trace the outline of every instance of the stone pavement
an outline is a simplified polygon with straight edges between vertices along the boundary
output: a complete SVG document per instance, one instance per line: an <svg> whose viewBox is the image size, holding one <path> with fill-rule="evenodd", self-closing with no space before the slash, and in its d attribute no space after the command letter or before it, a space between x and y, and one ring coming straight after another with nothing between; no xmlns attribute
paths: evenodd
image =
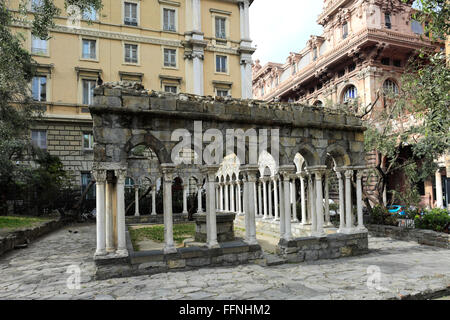
<svg viewBox="0 0 450 320"><path fill-rule="evenodd" d="M223 268L202 269L194 271L171 273L98 281L92 280L95 267L92 257L95 247L95 225L78 225L67 227L40 239L25 249L13 251L0 258L0 299L228 299L383 299L418 294L450 288L450 250L425 246L412 242L405 242L383 238L369 238L369 245L371 252L364 256L344 258L337 260L323 260L312 263L290 264L268 267L251 265ZM81 289L68 289L67 280L75 274L66 272L71 265L79 266L81 273Z"/></svg>

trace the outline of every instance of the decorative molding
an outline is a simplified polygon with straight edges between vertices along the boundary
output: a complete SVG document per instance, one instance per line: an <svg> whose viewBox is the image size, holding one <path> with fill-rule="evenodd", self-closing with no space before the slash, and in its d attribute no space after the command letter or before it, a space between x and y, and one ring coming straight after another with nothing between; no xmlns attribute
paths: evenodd
<svg viewBox="0 0 450 320"><path fill-rule="evenodd" d="M167 0L158 0L159 4L167 5L172 6L180 7L180 2Z"/></svg>
<svg viewBox="0 0 450 320"><path fill-rule="evenodd" d="M212 13L227 15L231 15L232 13L233 12L218 9L210 8L209 12L210 11Z"/></svg>

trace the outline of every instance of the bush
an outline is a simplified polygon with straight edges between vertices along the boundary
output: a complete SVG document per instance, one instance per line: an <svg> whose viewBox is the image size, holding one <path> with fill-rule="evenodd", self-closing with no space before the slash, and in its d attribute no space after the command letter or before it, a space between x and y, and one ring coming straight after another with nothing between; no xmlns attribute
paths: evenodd
<svg viewBox="0 0 450 320"><path fill-rule="evenodd" d="M448 232L450 221L450 217L448 212L446 209L434 208L434 209L426 211L424 215L421 216L417 214L414 220L416 228L423 229L427 229L439 232Z"/></svg>
<svg viewBox="0 0 450 320"><path fill-rule="evenodd" d="M374 206L370 215L369 216L369 223L371 224L388 225L396 226L398 225L397 218L398 220L398 215L390 213L387 208L383 207L379 205L375 205L377 206Z"/></svg>

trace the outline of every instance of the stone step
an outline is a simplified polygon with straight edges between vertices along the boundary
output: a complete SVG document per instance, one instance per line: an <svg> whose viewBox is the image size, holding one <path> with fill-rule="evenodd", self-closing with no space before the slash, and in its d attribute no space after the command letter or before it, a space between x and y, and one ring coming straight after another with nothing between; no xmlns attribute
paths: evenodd
<svg viewBox="0 0 450 320"><path fill-rule="evenodd" d="M272 254L264 253L264 257L266 260L266 264L267 266L271 266L280 265L286 263L286 260L274 254Z"/></svg>

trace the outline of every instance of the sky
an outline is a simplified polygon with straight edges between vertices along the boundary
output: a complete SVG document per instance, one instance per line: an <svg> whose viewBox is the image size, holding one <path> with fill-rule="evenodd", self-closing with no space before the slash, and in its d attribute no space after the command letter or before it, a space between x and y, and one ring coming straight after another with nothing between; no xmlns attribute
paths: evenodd
<svg viewBox="0 0 450 320"><path fill-rule="evenodd" d="M311 35L322 35L322 27L315 22L323 7L323 0L255 0L250 8L250 36L253 41L253 45L257 47L256 52L252 55L253 61L259 59L262 66L268 62L272 62L285 63L290 52L299 52L304 48Z"/></svg>

